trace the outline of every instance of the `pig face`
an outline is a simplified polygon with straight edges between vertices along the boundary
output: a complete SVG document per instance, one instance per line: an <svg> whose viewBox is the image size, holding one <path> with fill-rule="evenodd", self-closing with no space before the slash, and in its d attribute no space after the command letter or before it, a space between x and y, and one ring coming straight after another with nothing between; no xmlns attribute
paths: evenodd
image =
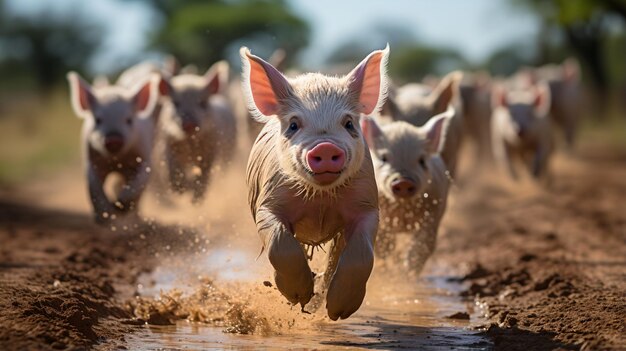
<svg viewBox="0 0 626 351"><path fill-rule="evenodd" d="M181 137L194 135L202 131L213 127L210 122L213 121L209 98L213 95L219 93L222 86L226 83L228 71L228 64L222 61L213 65L204 76L200 76L191 74L184 74L176 76L170 79L162 77L159 84L159 90L162 95L168 96L170 101L164 108L164 115L165 123L172 133Z"/></svg>
<svg viewBox="0 0 626 351"><path fill-rule="evenodd" d="M372 155L378 188L381 193L390 200L405 199L410 199L423 194L432 178L433 164L430 159L437 156L442 150L449 121L454 115L454 110L451 106L447 111L432 118L422 127L416 127L404 121L398 121L380 126L371 118L364 118L362 122L362 128L366 137Z"/></svg>
<svg viewBox="0 0 626 351"><path fill-rule="evenodd" d="M139 118L147 118L153 111L156 101L156 95L153 88L155 77L149 79L138 88L130 91L117 86L104 86L95 90L75 72L70 72L68 76L72 103L75 113L80 117L84 119L87 142L96 150L104 155L113 155L122 154L128 150L137 132L136 124Z"/></svg>
<svg viewBox="0 0 626 351"><path fill-rule="evenodd" d="M452 72L446 76L433 88L424 85L416 84L409 84L398 89L397 95L394 100L389 105L392 116L394 110L402 116L394 116L394 120L405 120L417 125L423 125L433 116L443 113L453 101L454 97L458 94L458 88L462 75L460 72Z"/></svg>
<svg viewBox="0 0 626 351"><path fill-rule="evenodd" d="M250 53L246 48L242 48L241 55L244 66L244 82L243 87L250 111L257 120L264 123L273 118L277 119L280 136L277 147L277 155L282 172L307 192L330 191L346 183L348 179L360 170L365 157L366 148L359 123L360 114L370 114L381 107L386 91L386 79L384 71L388 55L388 49L374 52L364 59L351 73L344 77L329 77L319 74L306 74L293 79L288 79L268 63Z"/></svg>
<svg viewBox="0 0 626 351"><path fill-rule="evenodd" d="M538 139L543 120L547 118L550 108L550 90L547 85L543 83L539 84L525 91L519 91L507 92L501 88L494 90L494 103L495 113L502 114L507 122L506 124L500 127L502 132L510 141L521 142L531 142Z"/></svg>

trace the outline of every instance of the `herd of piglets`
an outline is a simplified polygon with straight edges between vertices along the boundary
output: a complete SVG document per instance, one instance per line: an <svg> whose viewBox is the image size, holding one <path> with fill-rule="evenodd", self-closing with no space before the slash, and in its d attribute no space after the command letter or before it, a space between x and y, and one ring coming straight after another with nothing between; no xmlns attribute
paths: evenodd
<svg viewBox="0 0 626 351"><path fill-rule="evenodd" d="M345 76L329 76L319 73L296 74L288 77L281 72L286 53L278 50L267 62L244 47L240 49L242 77L229 82L229 63L218 61L203 75L193 65L181 68L173 58L160 65L145 61L124 71L114 84L100 76L91 85L74 72L69 72L70 98L75 114L83 119L82 140L85 173L95 221L105 225L124 215L137 214L140 199L152 177L162 193L190 195L192 203L201 205L215 170L228 167L238 147L252 142L246 172L249 205L261 242L273 268L276 287L290 303L315 310L325 298L327 314L333 320L349 318L361 306L375 258L396 258L411 274L418 274L435 248L438 228L444 215L451 184L459 175L458 165L461 147L473 144L475 152L472 162L488 168L497 163L516 180L521 171L538 180L549 177L549 162L556 144L554 138L562 133L569 149L575 142L580 85L578 64L573 60L536 69L524 68L510 78L493 78L483 72L453 72L440 79L431 77L421 82L395 86L385 73L390 51L388 47L371 53ZM308 249L329 243L326 271L316 274L310 269ZM122 177L113 194L106 193L105 182L112 173ZM400 236L408 237L409 245L397 245Z"/></svg>

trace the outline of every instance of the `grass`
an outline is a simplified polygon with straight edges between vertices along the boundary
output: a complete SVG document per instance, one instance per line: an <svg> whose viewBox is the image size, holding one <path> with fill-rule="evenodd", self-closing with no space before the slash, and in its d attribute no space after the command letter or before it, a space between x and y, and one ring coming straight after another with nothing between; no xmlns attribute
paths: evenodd
<svg viewBox="0 0 626 351"><path fill-rule="evenodd" d="M30 95L22 96L12 96L10 101L3 101L2 108L0 112L0 185L9 185L27 181L33 178L45 178L47 174L65 166L77 164L80 157L79 138L81 122L72 112L66 92L58 90L45 99Z"/></svg>

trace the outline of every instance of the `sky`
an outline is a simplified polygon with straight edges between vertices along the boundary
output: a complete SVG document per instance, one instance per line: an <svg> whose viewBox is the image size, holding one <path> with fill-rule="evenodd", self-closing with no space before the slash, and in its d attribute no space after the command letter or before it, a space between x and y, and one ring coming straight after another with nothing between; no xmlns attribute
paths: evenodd
<svg viewBox="0 0 626 351"><path fill-rule="evenodd" d="M300 55L300 61L308 67L319 67L332 50L348 40L359 36L370 35L372 28L382 23L403 27L421 41L438 46L455 48L472 62L479 62L504 45L532 38L538 31L538 22L532 15L511 8L510 2L500 0L293 0L288 0L294 11L309 21L312 28L311 45ZM106 39L103 47L92 64L93 73L107 72L125 60L129 60L141 54L146 40L146 34L155 23L155 17L147 7L140 2L117 0L7 0L8 5L17 12L49 11L63 13L84 14L92 18L105 20L106 26Z"/></svg>

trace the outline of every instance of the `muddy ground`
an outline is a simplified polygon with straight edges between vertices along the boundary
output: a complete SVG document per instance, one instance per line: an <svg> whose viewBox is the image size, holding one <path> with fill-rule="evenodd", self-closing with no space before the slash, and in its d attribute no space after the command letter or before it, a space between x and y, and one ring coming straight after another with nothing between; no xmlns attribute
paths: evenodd
<svg viewBox="0 0 626 351"><path fill-rule="evenodd" d="M506 350L597 349L626 350L626 152L585 144L574 157L559 155L555 162L552 184L545 187L526 182L512 183L496 172L474 172L468 164L453 191L450 206L441 230L436 253L423 275L432 275L445 269L448 280L462 283L461 297L467 300L467 309L455 317L477 319L476 332L487 340L466 348ZM166 257L186 256L201 257L217 243L238 242L258 251L258 242L249 222L249 214L238 183L214 186L203 208L183 211L191 220L169 221L172 203L157 210L155 197L145 199L152 219L117 224L113 230L92 225L80 172L77 166L66 172L2 191L0 208L0 349L125 349L138 323L167 324L180 317L217 323L230 332L259 332L259 328L245 328L245 312L229 306L221 311L226 317L206 317L211 311L200 311L198 315L174 309L160 313L138 310L138 277L166 264ZM381 337L386 343L334 345L382 349L410 347L411 343L394 343L395 328ZM280 300L274 291L268 299ZM265 278L254 283L260 287ZM295 324L309 321L304 317ZM322 342L320 349L331 346Z"/></svg>

